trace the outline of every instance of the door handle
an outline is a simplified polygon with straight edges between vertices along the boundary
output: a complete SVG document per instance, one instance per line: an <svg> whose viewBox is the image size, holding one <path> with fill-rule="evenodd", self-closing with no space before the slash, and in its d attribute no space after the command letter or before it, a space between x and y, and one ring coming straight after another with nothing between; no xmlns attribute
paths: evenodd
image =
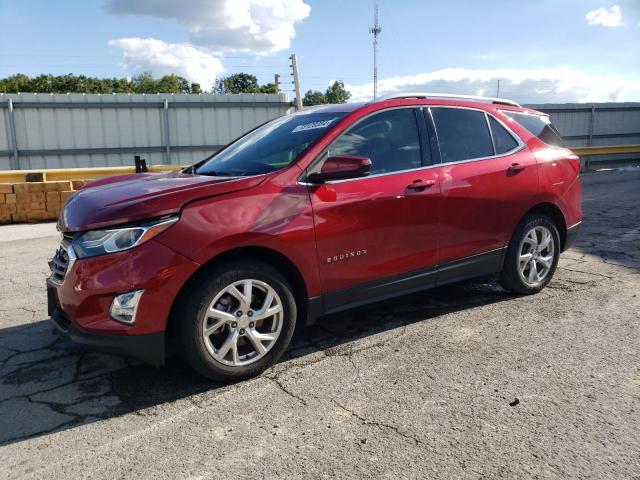
<svg viewBox="0 0 640 480"><path fill-rule="evenodd" d="M435 185L435 180L427 180L417 179L407 186L408 189L417 191L421 191L426 189Z"/></svg>
<svg viewBox="0 0 640 480"><path fill-rule="evenodd" d="M523 171L526 167L526 166L519 163L512 163L510 167L509 165L508 171L513 173L517 173Z"/></svg>

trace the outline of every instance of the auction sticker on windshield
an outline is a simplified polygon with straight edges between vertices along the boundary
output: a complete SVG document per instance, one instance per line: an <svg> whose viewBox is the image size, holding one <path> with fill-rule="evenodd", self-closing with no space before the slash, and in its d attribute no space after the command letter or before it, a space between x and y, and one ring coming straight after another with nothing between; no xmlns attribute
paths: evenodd
<svg viewBox="0 0 640 480"><path fill-rule="evenodd" d="M332 117L332 119L320 121L312 122L305 124L299 125L292 130L292 133L303 131L315 129L322 129L327 127L336 119Z"/></svg>

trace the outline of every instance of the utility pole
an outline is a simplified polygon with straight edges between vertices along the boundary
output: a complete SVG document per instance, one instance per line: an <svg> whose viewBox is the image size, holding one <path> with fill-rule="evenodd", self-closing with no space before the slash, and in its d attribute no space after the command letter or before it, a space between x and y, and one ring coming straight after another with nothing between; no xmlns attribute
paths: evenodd
<svg viewBox="0 0 640 480"><path fill-rule="evenodd" d="M497 82L497 88L496 95L497 99L499 97L500 89L500 79L498 79Z"/></svg>
<svg viewBox="0 0 640 480"><path fill-rule="evenodd" d="M292 72L293 77L296 97L296 110L302 110L302 100L300 91L300 87L298 69L296 54L292 53L290 57L291 61L291 65L293 73Z"/></svg>
<svg viewBox="0 0 640 480"><path fill-rule="evenodd" d="M378 37L382 30L381 26L379 25L378 18L378 5L377 0L374 5L374 26L369 29L369 31L373 36L373 76L374 89L373 96L374 100L377 96L377 51Z"/></svg>
<svg viewBox="0 0 640 480"><path fill-rule="evenodd" d="M280 76L279 74L275 74L274 80L275 92L277 95L280 91Z"/></svg>

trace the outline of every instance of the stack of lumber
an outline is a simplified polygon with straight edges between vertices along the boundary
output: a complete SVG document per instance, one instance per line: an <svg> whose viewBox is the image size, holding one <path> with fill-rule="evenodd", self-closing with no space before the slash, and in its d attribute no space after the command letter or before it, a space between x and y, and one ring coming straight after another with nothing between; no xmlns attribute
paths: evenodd
<svg viewBox="0 0 640 480"><path fill-rule="evenodd" d="M67 181L57 181L6 183L0 184L0 223L38 222L56 220L68 198L85 185L85 180L71 180Z"/></svg>

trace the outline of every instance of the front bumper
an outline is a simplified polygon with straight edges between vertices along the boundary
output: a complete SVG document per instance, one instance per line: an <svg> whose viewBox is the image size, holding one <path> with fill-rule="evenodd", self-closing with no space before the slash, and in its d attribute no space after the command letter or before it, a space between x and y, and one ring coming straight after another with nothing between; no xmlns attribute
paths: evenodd
<svg viewBox="0 0 640 480"><path fill-rule="evenodd" d="M165 347L165 331L174 300L187 280L200 266L158 242L152 240L129 251L78 260L69 266L62 281L49 279L47 286L49 314L59 330L77 343L112 352L132 356L156 365L164 363ZM109 309L115 296L137 289L144 290L138 306L134 324L119 322L110 317Z"/></svg>
<svg viewBox="0 0 640 480"><path fill-rule="evenodd" d="M152 365L163 365L165 361L165 332L131 336L100 334L92 333L79 328L57 305L49 314L58 331L76 343L97 350L137 358ZM48 296L52 295L52 286L48 284Z"/></svg>

